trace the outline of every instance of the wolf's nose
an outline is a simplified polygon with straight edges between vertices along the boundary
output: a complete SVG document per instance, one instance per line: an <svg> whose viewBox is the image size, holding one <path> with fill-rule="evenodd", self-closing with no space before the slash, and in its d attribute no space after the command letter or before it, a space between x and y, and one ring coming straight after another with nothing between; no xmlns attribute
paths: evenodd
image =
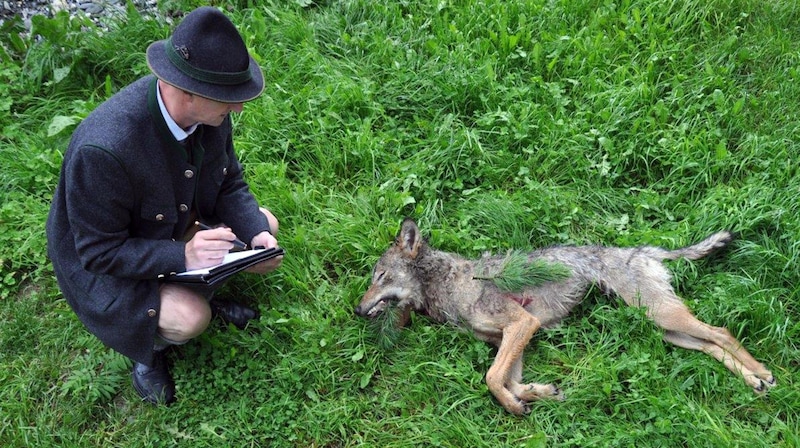
<svg viewBox="0 0 800 448"><path fill-rule="evenodd" d="M364 315L363 314L363 312L360 305L359 305L354 309L354 313L360 316Z"/></svg>

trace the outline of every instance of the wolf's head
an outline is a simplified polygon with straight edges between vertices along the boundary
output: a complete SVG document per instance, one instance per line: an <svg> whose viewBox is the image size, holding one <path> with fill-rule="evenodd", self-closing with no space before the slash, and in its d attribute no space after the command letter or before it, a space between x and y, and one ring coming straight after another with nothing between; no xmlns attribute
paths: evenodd
<svg viewBox="0 0 800 448"><path fill-rule="evenodd" d="M421 249L426 243L421 236L417 225L411 218L405 218L392 246L384 252L374 267L372 274L372 282L355 311L357 315L367 318L376 318L388 310L395 307L405 310L418 308L421 299L422 285L416 274L414 266Z"/></svg>

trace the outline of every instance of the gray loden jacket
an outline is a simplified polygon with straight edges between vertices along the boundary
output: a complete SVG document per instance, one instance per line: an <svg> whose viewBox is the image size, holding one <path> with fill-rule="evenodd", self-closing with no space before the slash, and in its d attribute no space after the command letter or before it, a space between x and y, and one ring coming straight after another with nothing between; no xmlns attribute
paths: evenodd
<svg viewBox="0 0 800 448"><path fill-rule="evenodd" d="M270 228L243 176L240 164L234 152L230 116L219 127L201 126L192 134L190 148L184 148L170 133L158 107L156 96L156 77L149 75L134 82L96 108L76 129L64 157L59 181L47 221L48 254L53 263L58 283L65 298L85 326L105 344L133 360L146 364L151 364L160 308L159 286L164 275L186 271L183 235L194 211L198 218L212 224L224 221L243 241L249 242L257 234Z"/></svg>

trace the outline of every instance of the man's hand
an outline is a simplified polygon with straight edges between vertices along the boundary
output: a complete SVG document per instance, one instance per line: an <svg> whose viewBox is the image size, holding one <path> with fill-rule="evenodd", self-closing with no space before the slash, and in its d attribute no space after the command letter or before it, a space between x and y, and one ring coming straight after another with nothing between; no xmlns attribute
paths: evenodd
<svg viewBox="0 0 800 448"><path fill-rule="evenodd" d="M212 229L197 231L193 237L188 241L185 247L186 269L189 270L206 268L218 265L222 263L224 258L234 246L233 240L236 240L236 235L228 228L222 227Z"/></svg>
<svg viewBox="0 0 800 448"><path fill-rule="evenodd" d="M246 269L247 272L262 274L275 270L280 266L283 256L280 256L270 259ZM251 247L258 247L273 248L278 246L277 239L269 232L265 231L256 235L251 242Z"/></svg>

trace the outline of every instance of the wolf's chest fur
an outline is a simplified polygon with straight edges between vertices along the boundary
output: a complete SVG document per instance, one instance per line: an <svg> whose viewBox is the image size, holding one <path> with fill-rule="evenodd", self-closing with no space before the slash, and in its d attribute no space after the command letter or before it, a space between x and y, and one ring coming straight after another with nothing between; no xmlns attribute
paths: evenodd
<svg viewBox="0 0 800 448"><path fill-rule="evenodd" d="M490 280L475 278L477 271L492 270L504 260L502 256L484 257L479 260L468 260L457 255L428 248L421 252L413 266L422 288L422 311L438 322L448 322L464 327L470 327L470 320L481 316L505 313L511 303L521 306L541 321L543 327L553 326L562 320L582 299L592 282L584 274L585 266L576 265L570 257L559 252L567 249L556 248L539 250L531 253L531 258L540 258L548 261L565 263L573 272L572 277L514 291L502 291Z"/></svg>

